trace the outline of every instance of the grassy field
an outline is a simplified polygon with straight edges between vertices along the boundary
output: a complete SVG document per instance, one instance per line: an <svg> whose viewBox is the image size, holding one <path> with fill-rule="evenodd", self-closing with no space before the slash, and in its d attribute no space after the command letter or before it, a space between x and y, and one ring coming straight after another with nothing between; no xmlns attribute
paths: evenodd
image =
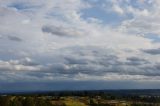
<svg viewBox="0 0 160 106"><path fill-rule="evenodd" d="M50 102L54 105L60 106L58 105L64 106L62 105L67 106L89 106L87 105L83 102L82 103L79 99L75 99L72 97L66 97L68 98L63 98L63 100L57 100L59 101L55 100L54 100Z"/></svg>
<svg viewBox="0 0 160 106"><path fill-rule="evenodd" d="M67 106L87 106L87 105L81 102L76 100L77 101L71 100L67 100L64 102L66 105Z"/></svg>

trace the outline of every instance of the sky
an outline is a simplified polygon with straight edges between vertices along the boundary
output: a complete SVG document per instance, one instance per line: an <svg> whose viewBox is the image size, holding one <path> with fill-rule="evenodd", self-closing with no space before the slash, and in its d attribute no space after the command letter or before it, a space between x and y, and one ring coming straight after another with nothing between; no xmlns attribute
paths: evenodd
<svg viewBox="0 0 160 106"><path fill-rule="evenodd" d="M160 0L0 0L0 90L3 91L50 90L66 90L97 89L156 89L160 88L160 10Z"/></svg>

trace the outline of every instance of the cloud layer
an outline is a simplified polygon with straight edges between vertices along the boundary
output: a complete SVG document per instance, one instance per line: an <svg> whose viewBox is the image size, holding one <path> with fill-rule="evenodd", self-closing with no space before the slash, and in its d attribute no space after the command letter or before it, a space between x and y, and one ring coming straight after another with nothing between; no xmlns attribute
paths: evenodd
<svg viewBox="0 0 160 106"><path fill-rule="evenodd" d="M94 0L95 1L87 0L53 0L41 0L37 1L33 0L7 0L3 1L0 1L0 76L0 82L17 82L20 80L26 82L39 82L66 81L70 80L77 81L95 81L99 80L108 81L160 81L160 48L159 29L160 17L159 13L160 9L158 6L160 4L159 0L110 0L112 1L104 0L100 1Z"/></svg>

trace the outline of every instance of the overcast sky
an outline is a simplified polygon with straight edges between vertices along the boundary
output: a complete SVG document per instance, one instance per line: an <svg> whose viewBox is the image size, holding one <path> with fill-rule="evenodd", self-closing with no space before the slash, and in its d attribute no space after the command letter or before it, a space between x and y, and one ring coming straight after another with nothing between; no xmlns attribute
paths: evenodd
<svg viewBox="0 0 160 106"><path fill-rule="evenodd" d="M1 83L0 90L11 89L39 90L66 89L105 89L150 88L160 88L160 0L0 0L0 85Z"/></svg>

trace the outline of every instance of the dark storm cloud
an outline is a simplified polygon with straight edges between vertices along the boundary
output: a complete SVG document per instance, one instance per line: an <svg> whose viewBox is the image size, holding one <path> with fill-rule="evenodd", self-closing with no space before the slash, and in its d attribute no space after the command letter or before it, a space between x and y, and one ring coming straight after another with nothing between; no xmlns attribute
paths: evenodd
<svg viewBox="0 0 160 106"><path fill-rule="evenodd" d="M14 36L8 36L8 39L12 41L21 42L23 40L21 38Z"/></svg>
<svg viewBox="0 0 160 106"><path fill-rule="evenodd" d="M159 55L160 53L160 48L156 48L158 49L149 49L143 50L143 52L153 55Z"/></svg>

